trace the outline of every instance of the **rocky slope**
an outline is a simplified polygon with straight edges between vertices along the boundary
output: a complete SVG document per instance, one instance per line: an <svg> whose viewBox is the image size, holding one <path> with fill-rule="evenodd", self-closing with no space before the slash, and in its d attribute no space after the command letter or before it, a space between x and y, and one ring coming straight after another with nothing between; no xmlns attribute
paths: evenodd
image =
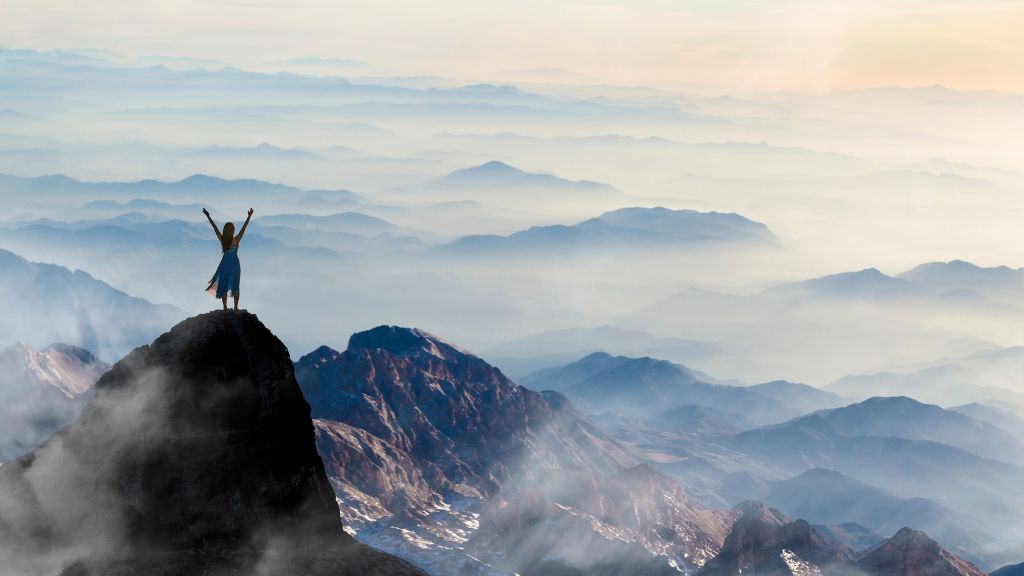
<svg viewBox="0 0 1024 576"><path fill-rule="evenodd" d="M998 539L990 527L962 516L944 506L925 498L899 498L887 492L833 471L821 469L812 469L791 479L769 483L769 490L759 499L793 517L804 518L812 522L826 523L854 522L880 534L892 534L905 526L912 526L929 534L958 555L976 563L981 562L972 551L985 550L985 543Z"/></svg>
<svg viewBox="0 0 1024 576"><path fill-rule="evenodd" d="M0 347L20 342L39 348L55 342L66 342L89 350L101 358L109 360L118 358L137 346L153 339L167 326L180 320L186 315L181 310L172 306L154 304L146 300L130 296L80 270L70 270L61 266L28 261L12 252L0 248ZM70 243L66 242L50 253L64 253Z"/></svg>
<svg viewBox="0 0 1024 576"><path fill-rule="evenodd" d="M983 576L984 573L972 564L952 554L940 546L924 533L910 528L903 528L895 535L871 551L858 562L859 567L879 576Z"/></svg>
<svg viewBox="0 0 1024 576"><path fill-rule="evenodd" d="M541 394L511 383L500 371L467 352L419 330L384 326L352 336L345 353L321 347L296 363L296 375L314 415L318 447L341 504L343 518L361 539L425 566L433 573L499 574L524 573L657 574L683 565L696 566L713 556L725 536L732 516L696 505L674 480L643 466L576 413L567 400L555 392Z"/></svg>
<svg viewBox="0 0 1024 576"><path fill-rule="evenodd" d="M738 573L762 575L787 575L820 574L822 568L851 563L855 558L853 551L829 538L825 537L803 520L791 521L779 512L753 500L739 504L735 509L739 516L719 554L701 569L701 576L731 576Z"/></svg>
<svg viewBox="0 0 1024 576"><path fill-rule="evenodd" d="M860 555L803 520L791 521L779 512L758 502L748 501L736 506L738 518L719 554L700 569L699 576L747 574L762 576L819 576L823 574L838 576L979 576L984 574L977 567L946 550L922 532L907 528L900 529L895 535Z"/></svg>
<svg viewBox="0 0 1024 576"><path fill-rule="evenodd" d="M64 344L53 345L41 351L22 344L16 344L0 351L0 464L28 451L37 446L58 429L74 419L84 404L94 383L110 367L85 350Z"/></svg>
<svg viewBox="0 0 1024 576"><path fill-rule="evenodd" d="M214 312L190 319L119 361L96 385L94 395L77 419L32 452L0 468L0 573L25 575L46 574L87 575L295 574L410 575L419 573L404 562L361 546L345 534L338 521L338 508L316 449L309 409L296 382L286 348L252 314Z"/></svg>

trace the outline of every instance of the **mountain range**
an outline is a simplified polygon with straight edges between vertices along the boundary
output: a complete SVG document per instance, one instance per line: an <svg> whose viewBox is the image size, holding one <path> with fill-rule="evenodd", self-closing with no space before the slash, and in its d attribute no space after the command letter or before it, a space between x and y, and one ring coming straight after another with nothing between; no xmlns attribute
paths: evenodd
<svg viewBox="0 0 1024 576"><path fill-rule="evenodd" d="M618 196L622 194L609 185L597 182L568 180L549 174L523 171L500 161L490 161L480 165L458 170L432 181L430 186L440 188L464 188L472 190L483 188L513 188L517 191L536 189L548 189L557 192L569 190L595 196L606 195Z"/></svg>
<svg viewBox="0 0 1024 576"><path fill-rule="evenodd" d="M80 270L73 271L57 265L30 262L11 252L0 249L0 345L7 346L19 341L40 349L55 342L64 342L95 352L100 358L113 359L159 334L164 326L184 316L184 312L174 306L154 304L146 300L130 296Z"/></svg>
<svg viewBox="0 0 1024 576"><path fill-rule="evenodd" d="M545 254L584 251L626 250L640 248L698 246L706 244L737 242L771 242L773 237L765 225L736 214L685 210L670 210L662 207L648 208L632 207L614 210L571 226L560 225L535 227L506 236L488 235L466 236L445 247L445 253L467 255L508 254L540 256Z"/></svg>
<svg viewBox="0 0 1024 576"><path fill-rule="evenodd" d="M899 498L887 492L833 471L816 468L789 479L769 483L767 492L758 496L760 500L792 517L803 518L815 523L829 525L854 522L878 534L891 534L906 526L911 526L927 533L959 555L976 563L984 562L975 556L975 551L983 549L986 542L994 537L983 523L973 521L933 501L922 498Z"/></svg>
<svg viewBox="0 0 1024 576"><path fill-rule="evenodd" d="M730 505L744 498L762 498L813 523L835 525L853 522L887 534L906 526L927 531L948 548L982 566L991 567L1012 560L1021 535L1013 519L1021 503L1013 486L1024 477L1019 438L994 424L903 397L873 398L857 403L811 387L783 381L744 387L715 384L712 377L663 361L594 354L565 366L543 370L519 380L528 387L558 390L583 408L592 422L637 458L678 479L696 499L710 506ZM771 423L771 419L784 417L785 412L802 414L784 423Z"/></svg>
<svg viewBox="0 0 1024 576"><path fill-rule="evenodd" d="M815 469L749 491L801 521L751 502L728 511L698 503L679 482L644 463L645 458L604 432L606 415L589 422L558 391L535 392L512 383L501 372L464 350L419 330L386 326L353 335L345 353L322 347L294 363L295 389L289 392L287 352L255 318L245 313L212 313L190 320L124 359L90 391L91 381L108 368L83 350L60 345L38 353L18 346L0 355L12 370L30 368L34 385L86 403L82 416L30 454L0 468L0 518L17 526L28 515L8 498L31 486L49 501L60 502L71 486L84 482L99 487L97 505L107 506L109 485L128 486L117 498L155 507L149 491L174 492L182 510L161 520L137 521L137 538L157 538L177 566L224 566L233 571L272 558L251 544L239 548L228 535L252 528L244 510L208 523L206 552L195 553L194 535L179 532L190 516L210 509L187 504L191 495L220 490L197 479L183 485L178 466L148 456L158 445L188 467L214 457L218 464L204 464L216 477L233 477L240 462L262 462L246 475L246 486L275 486L269 474L293 474L296 460L262 454L283 449L313 467L301 446L304 434L319 453L324 485L333 488L340 510L299 513L321 519L288 527L284 535L272 517L261 541L302 537L305 544L287 544L288 563L337 573L361 564L366 574L411 574L411 568L330 535L328 516L343 519L347 533L436 574L671 574L683 568L711 575L738 568L759 574L816 574L856 568L871 575L910 574L975 575L974 561L1008 556L998 551L1010 535L933 499L900 496L836 471ZM966 442L981 434L1004 440L995 427L902 397L823 410L782 425L748 431L695 429L678 433L710 436L774 467L828 457L820 442L814 449L789 433L787 458L771 448L779 430L813 430L828 437L858 474L876 474L857 455L876 433L902 449L902 458L930 459L930 468L959 494L968 489L939 470L940 461L963 470L984 470L933 439ZM103 546L122 537L109 531L125 508L113 507L112 525L83 504L65 509L62 528L35 526L26 533L60 532L62 541L73 542L86 530L103 535L74 560L62 555L12 556L24 567L59 561L76 570L131 571L153 566L150 555L115 558ZM278 420L268 420L245 434L273 434L275 441L262 440L261 456L247 455L249 440L223 445L218 427L243 425L256 408L243 385L250 379L276 388ZM566 372L569 389L600 372L637 359L598 355ZM795 384L775 382L751 387L781 401L814 402L823 399ZM715 409L684 404L674 411L682 420L723 426L733 421ZM108 447L103 457L130 467L158 467L140 484L125 484L126 467L93 462L98 456L81 442ZM71 452L77 455L75 473L42 489L32 484L37 471L56 464L67 472ZM300 433L301 411L290 398L301 390L309 405L308 433ZM0 547L14 542L25 551L42 542L0 533ZM916 474L913 465L893 464L881 456L888 475ZM271 508L293 505L263 490ZM172 441L176 428L187 424L194 433ZM994 487L991 463L980 479ZM223 389L224 398L209 397L211 389ZM761 436L764 442L752 447L750 437Z"/></svg>
<svg viewBox="0 0 1024 576"><path fill-rule="evenodd" d="M744 502L736 507L737 519L720 553L700 570L699 574L707 576L743 573L759 575L794 576L864 574L877 575L984 576L983 572L972 564L947 551L922 532L903 527L892 537L865 551L856 551L834 540L804 520L793 521L779 512L756 502Z"/></svg>
<svg viewBox="0 0 1024 576"><path fill-rule="evenodd" d="M993 299L1019 303L1024 285L1024 269L1005 266L985 267L961 260L954 260L946 262L932 262L923 264L900 274L899 278L934 287L945 292L966 291L977 292Z"/></svg>
<svg viewBox="0 0 1024 576"><path fill-rule="evenodd" d="M623 328L690 339L715 341L735 356L732 362L715 361L716 371L728 370L728 364L735 366L729 376L745 380L783 377L823 385L847 375L879 372L884 367L919 364L936 358L969 356L996 347L989 338L1012 340L1024 309L1010 282L999 289L966 289L938 274L930 276L915 274L891 276L872 268L783 284L751 293L729 294L690 287L629 314L617 324ZM848 394L839 388L831 390L845 396L864 398L873 395L900 395L877 390L863 394ZM808 363L785 352L795 347L816 360ZM974 267L976 275L985 276L987 269ZM936 400L909 392L906 393L927 401ZM964 399L953 403L960 404L972 401ZM932 265L944 269L951 265Z"/></svg>
<svg viewBox="0 0 1024 576"><path fill-rule="evenodd" d="M949 406L970 403L993 403L1013 413L1024 414L1024 348L1018 347L988 349L966 356L944 359L923 364L895 368L889 371L847 375L827 385L826 389L849 397L860 398L873 395L907 395L920 400Z"/></svg>
<svg viewBox="0 0 1024 576"><path fill-rule="evenodd" d="M912 440L928 440L953 446L985 457L1024 464L1024 445L1011 434L995 425L975 419L965 414L922 403L907 397L874 397L859 403L816 413L837 431L848 436L871 436L904 438Z"/></svg>
<svg viewBox="0 0 1024 576"><path fill-rule="evenodd" d="M637 199L608 184L585 180L570 180L548 173L526 171L497 160L492 160L479 165L459 169L422 183L405 186L383 193L380 197L399 204L414 202L418 204L472 200L490 207L546 216L569 217L601 210L609 210L635 204ZM544 206L543 212L537 212L538 206Z"/></svg>
<svg viewBox="0 0 1024 576"><path fill-rule="evenodd" d="M655 336L638 330L630 330L608 325L593 327L582 327L551 330L520 338L494 346L485 351L488 359L514 379L531 374L547 367L564 365L595 352L634 357L649 356L684 363L697 362L723 354L722 345L712 342Z"/></svg>
<svg viewBox="0 0 1024 576"><path fill-rule="evenodd" d="M102 202L128 203L122 205L130 208L133 201L155 201L161 203L133 207L154 210L174 208L166 199L173 198L174 205L184 202L199 203L217 210L222 207L255 204L288 206L329 195L334 201L343 200L351 204L358 203L362 198L348 190L308 190L281 184L251 179L226 179L203 174L195 174L179 180L167 181L148 179L131 182L86 182L62 175L49 175L29 178L10 175L0 175L0 198L17 201L21 210L42 210L53 206L53 201L60 201L76 208L84 204L90 212L98 209L109 210L117 206Z"/></svg>
<svg viewBox="0 0 1024 576"><path fill-rule="evenodd" d="M892 436L868 436L846 435L829 422L826 415L813 414L786 423L741 432L721 443L722 447L738 451L762 466L761 474L783 473L793 476L815 468L834 470L848 477L881 489L902 499L924 498L956 512L956 517L963 519L959 526L970 532L985 532L989 537L978 539L976 547L969 548L969 554L990 566L1012 561L1016 555L1022 535L1016 520L1024 504L1015 488L1024 476L1024 468L1015 464L984 458L958 448L929 440L914 440ZM968 551L966 541L946 543ZM914 417L927 419L929 407ZM896 403L902 403L903 399L884 399ZM888 418L882 415L883 425ZM979 531L971 527L985 527Z"/></svg>
<svg viewBox="0 0 1024 576"><path fill-rule="evenodd" d="M753 386L741 386L722 384L710 376L667 361L650 358L633 358L595 353L564 366L542 370L520 379L523 385L537 390L550 389L561 391L589 412L611 411L638 418L652 417L661 412L687 405L696 405L739 416L739 420L761 425L780 422L811 411L844 405L842 397L804 385L780 381Z"/></svg>

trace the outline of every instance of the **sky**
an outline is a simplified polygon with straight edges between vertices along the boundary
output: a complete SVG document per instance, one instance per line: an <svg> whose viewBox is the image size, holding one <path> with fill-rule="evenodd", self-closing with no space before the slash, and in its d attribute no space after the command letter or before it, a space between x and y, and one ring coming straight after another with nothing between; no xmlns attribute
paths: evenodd
<svg viewBox="0 0 1024 576"><path fill-rule="evenodd" d="M843 90L885 85L916 86L939 84L959 89L1024 92L1024 1L972 0L767 0L631 0L627 2L585 0L474 0L353 2L330 0L99 0L72 3L65 0L0 0L0 45L8 48L112 50L130 56L153 54L219 59L237 65L306 56L354 59L399 72L470 77L496 75L509 71L556 68L604 82L646 85L706 94Z"/></svg>

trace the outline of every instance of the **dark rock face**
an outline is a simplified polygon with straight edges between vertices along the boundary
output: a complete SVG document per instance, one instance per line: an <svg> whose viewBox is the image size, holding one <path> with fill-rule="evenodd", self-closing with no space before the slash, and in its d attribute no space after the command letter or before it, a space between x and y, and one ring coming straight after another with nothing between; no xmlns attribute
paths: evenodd
<svg viewBox="0 0 1024 576"><path fill-rule="evenodd" d="M296 376L312 408L318 447L341 504L342 515L365 542L410 559L438 574L588 574L645 575L674 572L673 564L694 566L713 556L729 529L731 514L702 507L691 500L676 481L642 465L582 417L556 392L538 393L516 385L484 360L420 330L384 326L352 336L345 353L321 347L296 363Z"/></svg>
<svg viewBox="0 0 1024 576"><path fill-rule="evenodd" d="M214 312L190 319L119 361L96 385L94 395L77 420L28 455L0 467L0 554L17 574L293 574L417 574L408 564L359 546L341 530L338 508L315 446L309 408L296 383L286 347L251 314Z"/></svg>
<svg viewBox="0 0 1024 576"><path fill-rule="evenodd" d="M984 573L972 564L948 552L922 532L908 528L903 528L893 537L882 543L863 557L857 565L877 576L983 576Z"/></svg>

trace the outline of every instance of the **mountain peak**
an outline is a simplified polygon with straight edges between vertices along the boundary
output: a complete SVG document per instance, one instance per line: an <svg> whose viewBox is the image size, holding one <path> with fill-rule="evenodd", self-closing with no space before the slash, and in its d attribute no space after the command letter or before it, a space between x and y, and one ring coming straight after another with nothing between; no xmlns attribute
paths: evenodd
<svg viewBox="0 0 1024 576"><path fill-rule="evenodd" d="M492 160L482 164L458 170L451 173L448 177L487 176L515 176L528 174L528 173L504 162L496 160Z"/></svg>
<svg viewBox="0 0 1024 576"><path fill-rule="evenodd" d="M496 172L524 172L502 161L493 160L469 169L474 170Z"/></svg>
<svg viewBox="0 0 1024 576"><path fill-rule="evenodd" d="M746 500L733 507L733 512L737 515L739 519L751 521L761 521L773 526L781 526L789 523L790 521L785 515L759 501L753 500Z"/></svg>
<svg viewBox="0 0 1024 576"><path fill-rule="evenodd" d="M252 313L217 311L186 319L148 345L133 350L97 382L93 396L77 420L32 452L0 468L0 557L9 558L26 573L60 573L62 566L74 567L72 573L111 574L254 573L264 560L264 550L277 549L283 556L275 561L306 574L371 574L366 563L392 567L383 574L416 574L414 570L392 558L363 549L341 530L339 510L316 449L309 408L296 382L287 349ZM46 506L61 502L58 514ZM61 562L54 568L38 569L50 562ZM40 476L50 479L43 485L33 481ZM81 498L86 485L89 498Z"/></svg>
<svg viewBox="0 0 1024 576"><path fill-rule="evenodd" d="M983 572L971 563L947 551L925 533L905 526L891 538L878 545L858 562L859 566L879 575L899 574L928 576L984 576Z"/></svg>
<svg viewBox="0 0 1024 576"><path fill-rule="evenodd" d="M746 501L734 508L739 515L721 549L715 557L704 565L699 573L705 576L725 576L740 573L765 574L781 574L820 573L820 567L853 561L853 552L844 546L822 535L805 520L790 521L780 513L758 502Z"/></svg>
<svg viewBox="0 0 1024 576"><path fill-rule="evenodd" d="M97 359L90 351L67 344L55 344L43 350L37 350L20 342L0 351L0 366L8 379L5 385L19 387L51 386L69 399L78 399L84 396L100 376L109 369L109 365ZM27 388L20 391L18 401L24 400L26 394L35 395Z"/></svg>
<svg viewBox="0 0 1024 576"><path fill-rule="evenodd" d="M348 350L364 349L373 350L385 350L396 355L410 355L419 352L423 352L443 358L449 353L469 355L469 353L423 330L391 325L382 325L372 329L354 334L349 339Z"/></svg>
<svg viewBox="0 0 1024 576"><path fill-rule="evenodd" d="M321 345L321 346L300 358L299 362L304 363L312 363L316 365L323 364L335 360L341 353L325 345Z"/></svg>
<svg viewBox="0 0 1024 576"><path fill-rule="evenodd" d="M195 184L200 183L204 184L209 183L219 183L227 181L222 178L205 174L197 173L189 176L179 181L181 183Z"/></svg>
<svg viewBox="0 0 1024 576"><path fill-rule="evenodd" d="M902 545L925 546L937 546L939 545L925 533L921 531L908 527L903 527L889 540L893 543Z"/></svg>
<svg viewBox="0 0 1024 576"><path fill-rule="evenodd" d="M92 352L80 347L64 343L56 343L49 346L46 350L52 350L56 352L70 356L85 364L89 364L96 363L98 360Z"/></svg>
<svg viewBox="0 0 1024 576"><path fill-rule="evenodd" d="M919 287L912 281L899 277L890 276L875 268L867 268L857 271L851 271L834 274L768 289L767 294L789 293L794 290L805 291L825 297L900 297L914 293Z"/></svg>

